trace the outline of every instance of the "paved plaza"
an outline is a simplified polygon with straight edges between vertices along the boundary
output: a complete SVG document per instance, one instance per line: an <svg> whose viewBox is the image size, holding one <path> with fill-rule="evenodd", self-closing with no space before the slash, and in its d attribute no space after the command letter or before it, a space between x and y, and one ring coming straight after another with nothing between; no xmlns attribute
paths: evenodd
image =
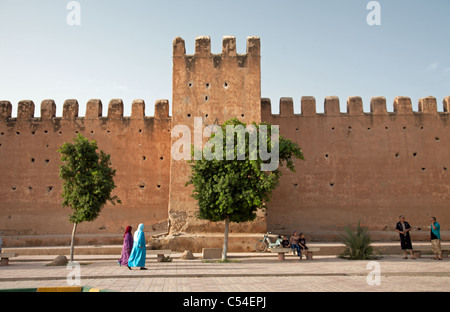
<svg viewBox="0 0 450 312"><path fill-rule="evenodd" d="M207 292L448 292L450 288L450 257L439 261L427 256L417 259L404 259L399 255L386 255L374 262L366 261L353 261L341 259L334 256L314 256L313 260L299 260L297 256L287 255L285 261L278 261L276 254L266 253L228 253L230 262L224 263L202 260L201 254L194 254L195 260L182 260L179 254L172 254L172 262L157 262L156 255L147 256L146 272L135 268L131 270L117 264L118 255L104 255L90 256L76 255L75 260L79 265L80 286L87 286L119 292L184 292L188 293ZM47 266L56 256L30 256L11 258L9 266L0 266L0 289L14 289L71 286L77 273L75 267L57 266Z"/></svg>

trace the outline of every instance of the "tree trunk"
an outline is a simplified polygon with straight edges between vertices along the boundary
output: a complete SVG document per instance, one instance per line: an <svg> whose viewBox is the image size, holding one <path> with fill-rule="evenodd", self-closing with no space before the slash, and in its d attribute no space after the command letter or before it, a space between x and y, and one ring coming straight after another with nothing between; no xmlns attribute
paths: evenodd
<svg viewBox="0 0 450 312"><path fill-rule="evenodd" d="M74 223L74 225L72 233L71 241L70 256L70 262L73 262L74 260L74 246L75 236L77 225L77 223Z"/></svg>
<svg viewBox="0 0 450 312"><path fill-rule="evenodd" d="M222 261L226 261L227 257L228 242L229 226L229 218L227 215L227 218L225 220L225 228L224 239L223 248L222 257Z"/></svg>

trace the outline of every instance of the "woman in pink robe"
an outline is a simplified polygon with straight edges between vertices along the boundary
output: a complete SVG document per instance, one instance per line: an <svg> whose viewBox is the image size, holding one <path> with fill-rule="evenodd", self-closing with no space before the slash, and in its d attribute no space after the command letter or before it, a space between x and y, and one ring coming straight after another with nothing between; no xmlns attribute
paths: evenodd
<svg viewBox="0 0 450 312"><path fill-rule="evenodd" d="M133 238L131 232L132 228L131 226L127 226L124 236L123 242L123 246L121 255L121 259L118 262L120 266L123 265L127 266L129 257L130 256L133 245Z"/></svg>

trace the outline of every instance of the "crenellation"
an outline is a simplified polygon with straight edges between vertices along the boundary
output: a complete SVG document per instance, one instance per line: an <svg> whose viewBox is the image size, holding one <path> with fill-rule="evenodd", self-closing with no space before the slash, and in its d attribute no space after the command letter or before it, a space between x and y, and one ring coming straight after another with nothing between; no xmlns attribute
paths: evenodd
<svg viewBox="0 0 450 312"><path fill-rule="evenodd" d="M236 38L233 36L225 36L223 37L222 50L222 55L226 57L235 57L237 56L236 45Z"/></svg>
<svg viewBox="0 0 450 312"><path fill-rule="evenodd" d="M348 115L353 116L363 115L363 102L361 97L357 96L352 96L347 99L347 111Z"/></svg>
<svg viewBox="0 0 450 312"><path fill-rule="evenodd" d="M410 98L408 97L402 96L398 96L394 99L394 103L393 105L394 109L394 113L401 114L412 114L412 103Z"/></svg>
<svg viewBox="0 0 450 312"><path fill-rule="evenodd" d="M155 103L155 119L168 119L170 118L169 113L169 101L165 99L160 99L162 100L157 100Z"/></svg>
<svg viewBox="0 0 450 312"><path fill-rule="evenodd" d="M304 116L314 116L317 114L316 109L316 101L315 97L309 96L303 96L301 99L301 115Z"/></svg>
<svg viewBox="0 0 450 312"><path fill-rule="evenodd" d="M289 97L282 97L280 100L280 116L283 117L289 117L294 116L294 105L293 98Z"/></svg>
<svg viewBox="0 0 450 312"><path fill-rule="evenodd" d="M176 37L173 42L173 57L182 57L186 55L185 41L180 37Z"/></svg>
<svg viewBox="0 0 450 312"><path fill-rule="evenodd" d="M123 101L120 99L111 99L108 106L108 116L107 114L108 119L118 119L123 117L124 107Z"/></svg>
<svg viewBox="0 0 450 312"><path fill-rule="evenodd" d="M200 36L195 39L195 57L210 57L211 55L211 41L209 36Z"/></svg>
<svg viewBox="0 0 450 312"><path fill-rule="evenodd" d="M427 97L419 99L418 110L420 113L433 114L437 114L437 101L435 97L429 96Z"/></svg>
<svg viewBox="0 0 450 312"><path fill-rule="evenodd" d="M63 114L62 118L67 120L71 120L76 118L78 117L79 109L79 105L77 100L75 99L69 99L65 101L63 105Z"/></svg>
<svg viewBox="0 0 450 312"><path fill-rule="evenodd" d="M45 120L47 119L51 119L56 117L56 105L54 100L48 99L47 100L43 100L41 103L41 119Z"/></svg>
<svg viewBox="0 0 450 312"><path fill-rule="evenodd" d="M376 115L387 115L387 109L386 102L386 98L381 96L376 96L378 97L372 97L371 99L370 106L370 110L371 114Z"/></svg>
<svg viewBox="0 0 450 312"><path fill-rule="evenodd" d="M247 55L259 57L260 55L260 38L255 36L251 36L247 38Z"/></svg>
<svg viewBox="0 0 450 312"><path fill-rule="evenodd" d="M85 119L97 119L101 117L102 117L102 113L103 109L102 101L99 99L91 99L87 102L86 109Z"/></svg>
<svg viewBox="0 0 450 312"><path fill-rule="evenodd" d="M132 110L131 117L134 119L143 119L145 116L145 101L141 99L135 99L132 103Z"/></svg>
<svg viewBox="0 0 450 312"><path fill-rule="evenodd" d="M340 102L339 97L335 96L329 96L325 98L324 105L324 112L325 116L338 116L341 114L340 111Z"/></svg>
<svg viewBox="0 0 450 312"><path fill-rule="evenodd" d="M261 101L261 119L264 120L268 120L268 119L272 114L271 106L271 102L270 98L262 98Z"/></svg>
<svg viewBox="0 0 450 312"><path fill-rule="evenodd" d="M8 101L0 101L0 120L5 120L11 118L12 114L12 104Z"/></svg>
<svg viewBox="0 0 450 312"><path fill-rule="evenodd" d="M17 120L29 120L33 118L34 118L35 106L34 102L30 100L23 100L18 103Z"/></svg>
<svg viewBox="0 0 450 312"><path fill-rule="evenodd" d="M443 99L443 109L445 113L449 113L450 111L450 96L448 96Z"/></svg>

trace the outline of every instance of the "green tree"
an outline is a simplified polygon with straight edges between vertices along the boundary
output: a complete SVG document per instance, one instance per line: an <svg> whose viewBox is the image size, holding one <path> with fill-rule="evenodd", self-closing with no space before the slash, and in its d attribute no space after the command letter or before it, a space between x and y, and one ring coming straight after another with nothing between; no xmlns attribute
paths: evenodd
<svg viewBox="0 0 450 312"><path fill-rule="evenodd" d="M102 151L97 154L97 143L94 141L90 142L82 135L78 134L73 143L66 143L61 146L59 150L63 164L60 167L59 175L63 181L62 206L71 208L72 213L69 217L69 221L73 224L73 228L71 242L70 261L73 261L74 251L74 243L77 225L82 222L87 221L94 221L99 215L103 207L108 201L115 205L117 203L121 203L117 196L111 196L111 192L116 186L113 179L115 175L116 170L111 168L110 155L106 154Z"/></svg>
<svg viewBox="0 0 450 312"><path fill-rule="evenodd" d="M236 132L232 135L227 135L227 125L245 128L246 124L234 118L226 122L215 132L211 136L209 150L221 159L214 158L208 160L205 151L207 144L203 150L202 159L191 160L191 174L186 186L190 185L194 187L192 197L198 201L197 218L214 222L225 221L225 228L222 260L226 261L228 244L229 222L245 222L255 220L257 209L266 208L265 203L269 201L273 190L277 187L282 173L277 163L276 170L268 171L262 171L262 164L268 164L271 160L262 158L258 152L263 143L271 153L274 143L279 143L278 155L280 167L284 162L289 170L295 171L294 159L304 159L301 149L297 144L280 136L278 142L272 141L273 131L268 124L252 124L259 134L262 126L266 126L269 130L266 136L258 140L256 146L250 144L250 132L245 132L245 144L238 144L243 136ZM233 157L227 158L227 139L232 147ZM246 156L243 160L238 160L238 154ZM193 151L194 156L197 151Z"/></svg>

